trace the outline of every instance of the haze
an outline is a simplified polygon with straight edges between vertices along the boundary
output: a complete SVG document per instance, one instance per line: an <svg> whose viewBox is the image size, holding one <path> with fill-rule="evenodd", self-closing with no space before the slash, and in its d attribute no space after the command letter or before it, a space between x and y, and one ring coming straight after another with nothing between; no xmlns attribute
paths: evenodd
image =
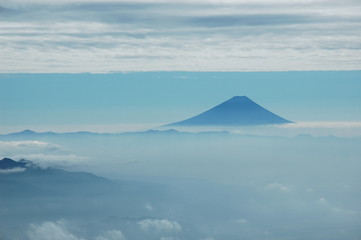
<svg viewBox="0 0 361 240"><path fill-rule="evenodd" d="M39 0L0 0L0 240L330 240L361 240L361 90L361 2L357 0L286 0L203 0L199 1L137 0L67 0L61 1Z"/></svg>

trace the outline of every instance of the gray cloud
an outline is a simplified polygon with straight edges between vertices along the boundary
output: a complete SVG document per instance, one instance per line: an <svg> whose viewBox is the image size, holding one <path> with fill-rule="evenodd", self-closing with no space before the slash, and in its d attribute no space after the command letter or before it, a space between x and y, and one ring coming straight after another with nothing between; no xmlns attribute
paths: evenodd
<svg viewBox="0 0 361 240"><path fill-rule="evenodd" d="M355 1L347 1L340 4L335 1L308 1L304 3L297 1L256 1L252 3L248 1L201 1L197 3L160 1L131 2L117 1L104 2L94 1L67 1L60 4L54 4L49 1L16 1L12 4L1 4L0 28L1 54L9 57L0 60L3 72L87 72L166 70L300 70L359 69L360 64L361 34L359 30L361 25L361 4Z"/></svg>
<svg viewBox="0 0 361 240"><path fill-rule="evenodd" d="M250 15L246 14L247 15L233 15L215 16L211 16L196 18L192 19L194 24L207 27L214 27L237 26L252 26L273 25L285 25L298 24L312 22L319 22L311 16L303 15L276 14L254 14Z"/></svg>

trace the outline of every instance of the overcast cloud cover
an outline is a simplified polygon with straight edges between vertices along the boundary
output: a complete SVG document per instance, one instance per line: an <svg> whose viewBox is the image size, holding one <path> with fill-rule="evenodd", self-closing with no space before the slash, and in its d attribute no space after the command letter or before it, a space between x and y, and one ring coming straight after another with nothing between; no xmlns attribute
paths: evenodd
<svg viewBox="0 0 361 240"><path fill-rule="evenodd" d="M200 71L262 71L285 70L347 70L360 69L361 57L361 2L356 0L335 1L331 0L288 1L280 0L267 1L263 0L251 1L240 0L232 1L216 1L204 0L195 2L191 1L130 1L68 0L64 1L32 0L0 0L0 55L7 56L0 59L0 72L98 72L121 71L177 70Z"/></svg>

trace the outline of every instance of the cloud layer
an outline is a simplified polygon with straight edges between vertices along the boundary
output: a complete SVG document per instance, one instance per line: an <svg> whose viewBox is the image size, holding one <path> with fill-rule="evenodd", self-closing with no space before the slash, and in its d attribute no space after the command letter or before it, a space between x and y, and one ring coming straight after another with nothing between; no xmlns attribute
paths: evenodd
<svg viewBox="0 0 361 240"><path fill-rule="evenodd" d="M99 72L122 71L177 70L261 71L266 70L341 70L360 69L361 63L361 30L361 3L357 1L324 1L320 0L306 1L285 1L281 0L269 1L210 1L205 0L194 3L190 1L128 1L67 0L60 3L44 0L19 0L8 2L0 1L0 54L7 57L0 60L1 72Z"/></svg>
<svg viewBox="0 0 361 240"><path fill-rule="evenodd" d="M0 158L9 157L15 160L19 160L24 159L32 161L37 165L44 168L51 167L67 167L74 166L79 164L83 164L88 158L86 157L78 156L67 151L61 146L54 144L46 142L40 141L0 141ZM13 171L22 171L18 169ZM6 173L12 173L7 171Z"/></svg>

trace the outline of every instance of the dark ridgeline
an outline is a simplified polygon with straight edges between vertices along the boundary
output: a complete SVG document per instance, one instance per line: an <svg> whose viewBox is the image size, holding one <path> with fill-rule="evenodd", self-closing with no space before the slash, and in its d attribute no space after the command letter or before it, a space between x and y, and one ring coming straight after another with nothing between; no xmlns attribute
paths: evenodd
<svg viewBox="0 0 361 240"><path fill-rule="evenodd" d="M0 162L0 170L5 171L4 174L0 174L0 188L3 192L9 189L10 195L16 194L21 195L25 193L29 193L30 192L22 187L29 185L29 184L33 187L37 186L38 188L42 190L45 195L50 189L52 193L57 191L65 193L67 192L74 191L80 186L84 189L87 188L93 190L98 186L103 187L110 183L111 181L93 174L84 172L70 172L56 168L46 167L40 167L31 161L25 160L15 161L9 158L3 158ZM19 168L24 170L17 172L11 172L11 170L19 169ZM19 191L15 191L16 188Z"/></svg>
<svg viewBox="0 0 361 240"><path fill-rule="evenodd" d="M0 169L4 170L6 169L21 168L26 166L26 162L24 161L20 161L18 162L13 160L9 158L2 158L4 159L0 160Z"/></svg>
<svg viewBox="0 0 361 240"><path fill-rule="evenodd" d="M236 96L207 111L188 119L170 124L166 126L245 126L266 125L281 124L292 123L292 121L287 120L267 110L254 102L246 96Z"/></svg>

